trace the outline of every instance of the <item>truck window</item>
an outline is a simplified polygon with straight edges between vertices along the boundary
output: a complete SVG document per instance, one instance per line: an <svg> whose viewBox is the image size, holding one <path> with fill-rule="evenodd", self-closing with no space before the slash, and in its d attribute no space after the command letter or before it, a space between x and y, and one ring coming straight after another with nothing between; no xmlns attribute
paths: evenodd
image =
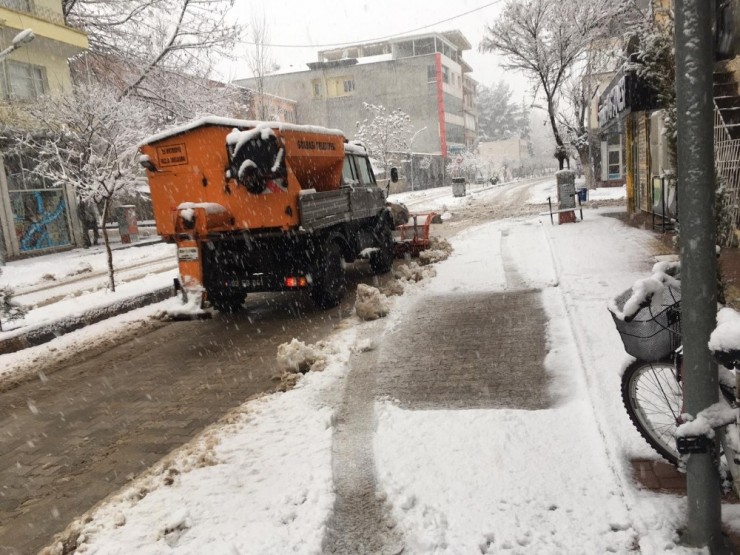
<svg viewBox="0 0 740 555"><path fill-rule="evenodd" d="M371 186L375 185L375 180L370 165L368 158L357 156L355 160L361 184L364 186Z"/></svg>
<svg viewBox="0 0 740 555"><path fill-rule="evenodd" d="M344 186L356 185L358 181L351 159L353 157L346 155L344 159L342 174L342 181Z"/></svg>

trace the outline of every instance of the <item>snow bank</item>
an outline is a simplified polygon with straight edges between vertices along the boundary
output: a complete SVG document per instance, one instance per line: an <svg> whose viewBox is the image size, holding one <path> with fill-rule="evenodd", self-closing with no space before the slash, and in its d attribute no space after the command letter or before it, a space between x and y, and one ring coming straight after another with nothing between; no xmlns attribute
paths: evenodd
<svg viewBox="0 0 740 555"><path fill-rule="evenodd" d="M725 307L720 310L717 315L717 326L710 336L710 340L708 344L710 350L716 352L736 350L740 350L740 313L729 307Z"/></svg>
<svg viewBox="0 0 740 555"><path fill-rule="evenodd" d="M194 317L211 313L202 308L204 290L202 288L189 288L187 292L187 300L185 301L179 296L169 299L162 304L162 312L160 317L165 318L171 318Z"/></svg>
<svg viewBox="0 0 740 555"><path fill-rule="evenodd" d="M387 297L376 288L365 284L359 283L357 290L357 296L355 304L355 311L358 317L363 320L374 320L384 317L389 313L390 309L389 303Z"/></svg>
<svg viewBox="0 0 740 555"><path fill-rule="evenodd" d="M430 239L430 248L419 253L419 260L422 265L426 265L442 261L448 258L452 251L452 246L446 239L432 236Z"/></svg>
<svg viewBox="0 0 740 555"><path fill-rule="evenodd" d="M394 277L399 281L403 283L416 283L436 276L436 272L433 268L423 267L414 261L406 265L399 265L394 271Z"/></svg>
<svg viewBox="0 0 740 555"><path fill-rule="evenodd" d="M325 363L325 354L315 345L308 345L294 337L290 342L284 343L278 346L277 353L277 362L281 369L286 372L299 373L305 373L311 370L316 366L318 368L321 364Z"/></svg>

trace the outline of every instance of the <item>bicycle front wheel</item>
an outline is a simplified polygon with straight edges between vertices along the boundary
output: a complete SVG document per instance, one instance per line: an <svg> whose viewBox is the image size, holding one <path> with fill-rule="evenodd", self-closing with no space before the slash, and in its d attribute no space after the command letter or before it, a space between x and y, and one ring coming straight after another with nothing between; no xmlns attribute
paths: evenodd
<svg viewBox="0 0 740 555"><path fill-rule="evenodd" d="M674 364L669 360L651 363L637 360L627 368L622 378L622 394L623 402L631 420L644 439L664 458L673 465L678 465L679 455L676 448L675 433L678 426L683 405L683 392Z"/></svg>

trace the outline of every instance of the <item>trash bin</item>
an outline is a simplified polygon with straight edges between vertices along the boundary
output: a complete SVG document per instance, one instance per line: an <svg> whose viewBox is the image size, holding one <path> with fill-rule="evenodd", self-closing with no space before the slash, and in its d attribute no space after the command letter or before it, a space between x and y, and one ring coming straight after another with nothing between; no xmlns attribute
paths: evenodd
<svg viewBox="0 0 740 555"><path fill-rule="evenodd" d="M452 191L454 197L462 197L466 196L466 182L464 177L452 177Z"/></svg>
<svg viewBox="0 0 740 555"><path fill-rule="evenodd" d="M135 206L131 205L124 205L117 208L117 220L121 241L123 243L130 243L138 241L138 225Z"/></svg>
<svg viewBox="0 0 740 555"><path fill-rule="evenodd" d="M588 190L586 187L582 187L577 189L577 193L579 198L579 202L582 203L586 202L588 199Z"/></svg>

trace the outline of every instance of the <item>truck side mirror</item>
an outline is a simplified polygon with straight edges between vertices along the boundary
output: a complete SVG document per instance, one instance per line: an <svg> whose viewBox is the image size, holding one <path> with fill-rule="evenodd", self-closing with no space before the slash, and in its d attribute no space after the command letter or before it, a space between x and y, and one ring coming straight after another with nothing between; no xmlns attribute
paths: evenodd
<svg viewBox="0 0 740 555"><path fill-rule="evenodd" d="M399 182L398 181L398 170L396 167L392 167L390 171L390 178L393 183Z"/></svg>

